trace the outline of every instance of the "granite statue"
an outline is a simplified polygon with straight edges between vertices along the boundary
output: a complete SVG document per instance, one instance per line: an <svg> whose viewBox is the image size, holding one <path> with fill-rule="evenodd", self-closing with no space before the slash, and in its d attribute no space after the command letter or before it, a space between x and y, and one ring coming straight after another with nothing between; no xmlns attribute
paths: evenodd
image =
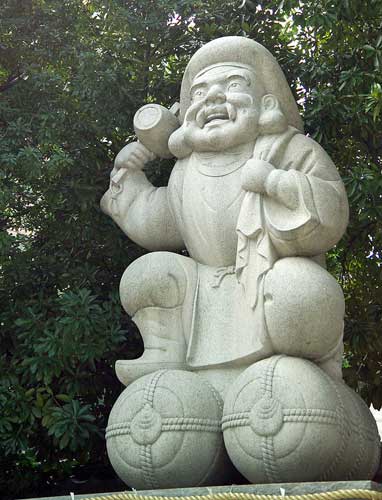
<svg viewBox="0 0 382 500"><path fill-rule="evenodd" d="M202 46L191 58L184 73L179 104L170 110L150 103L139 110L134 120L138 140L125 146L116 157L109 188L101 200L102 211L111 216L128 237L151 252L138 259L127 268L121 279L120 296L124 308L138 326L144 341L144 354L138 360L118 360L115 371L130 395L142 377L162 370L192 371L232 402L240 394L240 381L258 365L258 370L267 370L265 360L288 356L297 363L303 357L307 373L313 370L318 379L321 376L323 390L328 380L341 392L344 298L341 288L325 268L325 253L341 239L348 222L348 201L343 183L332 161L320 145L305 134L296 103L282 70L270 52L258 43L244 37L224 37ZM223 429L227 429L227 447L232 462L249 479L265 482L281 476L284 482L289 476L263 473L251 454L244 456L241 447L232 445L232 432L242 431L223 423ZM176 159L167 187L156 188L147 179L143 166L157 157ZM252 398L249 403L269 420L278 419L282 426L280 401L269 406L269 397L262 408ZM367 469L370 478L375 471L379 442L371 446L360 474L356 470L354 477L363 478ZM293 458L289 475L298 481L299 458ZM332 478L343 476L343 464L333 468ZM368 419L366 422L373 439L377 437ZM337 420L331 422L339 433L342 427ZM110 425L123 425L112 417ZM187 250L189 257L178 253ZM252 411L247 405L244 414ZM256 439L250 440L256 449Z"/></svg>

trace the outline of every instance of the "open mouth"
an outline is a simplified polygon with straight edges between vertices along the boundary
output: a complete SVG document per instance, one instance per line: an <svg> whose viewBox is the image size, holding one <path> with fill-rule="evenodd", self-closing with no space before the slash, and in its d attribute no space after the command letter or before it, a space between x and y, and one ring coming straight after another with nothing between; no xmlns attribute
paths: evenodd
<svg viewBox="0 0 382 500"><path fill-rule="evenodd" d="M229 120L229 117L227 112L214 112L208 114L205 119L205 126L206 124L215 123L220 123L221 121L225 121Z"/></svg>

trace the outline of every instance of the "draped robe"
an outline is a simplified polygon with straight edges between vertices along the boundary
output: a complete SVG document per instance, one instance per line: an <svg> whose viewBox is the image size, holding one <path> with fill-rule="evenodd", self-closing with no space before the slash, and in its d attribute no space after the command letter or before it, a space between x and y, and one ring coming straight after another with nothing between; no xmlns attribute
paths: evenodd
<svg viewBox="0 0 382 500"><path fill-rule="evenodd" d="M314 141L291 126L284 133L259 137L254 145L252 158L266 160L276 168L268 176L265 193L246 192L241 187L241 171L245 162L222 168L209 167L196 152L176 162L167 188L156 188L151 185L143 172L130 172L124 182L125 195L116 200L110 191L106 193L101 203L103 210L111 215L129 237L148 250L178 250L185 248L198 265L198 277L193 286L192 313L186 329L188 347L187 362L190 366L202 368L240 361L246 358L256 360L268 355L271 349L264 319L264 281L267 273L278 259L289 256L303 256L312 258L322 263L324 253L338 242L345 230L348 218L348 206L344 186L333 163L323 149ZM111 206L118 203L118 210L113 212Z"/></svg>

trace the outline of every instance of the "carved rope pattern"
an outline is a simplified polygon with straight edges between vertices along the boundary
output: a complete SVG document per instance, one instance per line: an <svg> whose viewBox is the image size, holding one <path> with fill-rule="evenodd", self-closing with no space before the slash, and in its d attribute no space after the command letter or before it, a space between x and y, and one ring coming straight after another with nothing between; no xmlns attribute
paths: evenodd
<svg viewBox="0 0 382 500"><path fill-rule="evenodd" d="M129 435L130 433L130 422L126 422L128 423L120 423L112 424L107 427L105 436L107 440L111 437L119 435Z"/></svg>
<svg viewBox="0 0 382 500"><path fill-rule="evenodd" d="M346 446L345 423L346 414L345 414L343 401L340 393L338 389L337 384L333 381L329 375L314 364L312 364L313 369L318 373L324 376L329 384L334 390L337 396L338 406L336 410L338 420L339 424L340 436L341 441L337 451L337 453L328 469L317 479L323 481L330 480L331 476L336 469L340 460L343 457Z"/></svg>
<svg viewBox="0 0 382 500"><path fill-rule="evenodd" d="M212 393L217 403L218 407L221 412L223 411L223 402L221 397L219 393L212 384L211 384L206 380L204 380L204 381L211 390Z"/></svg>
<svg viewBox="0 0 382 500"><path fill-rule="evenodd" d="M152 459L152 446L149 444L140 447L140 464L143 475L144 480L146 484L150 487L154 489L159 487L156 479L154 473L154 469ZM148 382L145 388L144 393L144 401L148 404L153 408L153 402L154 398L155 390L162 375L169 370L160 370L154 373L152 377Z"/></svg>
<svg viewBox="0 0 382 500"><path fill-rule="evenodd" d="M363 434L363 437L368 440L374 442L378 437L376 433L375 433L370 429L366 428L363 426L359 426L357 427L356 427L358 432L360 432L360 430Z"/></svg>
<svg viewBox="0 0 382 500"><path fill-rule="evenodd" d="M266 477L269 482L281 482L281 480L278 473L277 466L274 453L274 447L273 436L265 436L262 440L261 446L263 463L265 468Z"/></svg>
<svg viewBox="0 0 382 500"><path fill-rule="evenodd" d="M359 450L360 450L358 454L357 458L355 462L347 475L347 480L351 480L354 476L359 471L363 461L366 455L365 447L360 445ZM363 437L361 432L361 439Z"/></svg>
<svg viewBox="0 0 382 500"><path fill-rule="evenodd" d="M220 420L205 419L201 418L185 417L171 417L163 420L162 427L162 431L192 430L204 431L209 432L220 432L221 426Z"/></svg>
<svg viewBox="0 0 382 500"><path fill-rule="evenodd" d="M353 466L350 470L347 476L347 479L352 479L359 471L366 457L366 448L364 445L364 441L375 441L375 435L370 428L366 427L362 424L358 426L355 420L351 417L347 417L347 422L349 426L351 434L360 435L359 450L358 456ZM357 401L355 401L357 409L358 421L361 422L363 421L363 414L361 406ZM374 460L369 460L369 463L371 463L368 473L368 477L372 477L376 465ZM352 396L353 400L354 398L353 394ZM379 462L379 455L378 460Z"/></svg>
<svg viewBox="0 0 382 500"><path fill-rule="evenodd" d="M346 423L349 427L350 433L355 436L360 437L359 448L359 452L353 465L353 466L347 474L345 479L351 480L358 471L361 464L365 456L365 449L362 442L365 437L365 434L363 426L359 426L354 422L353 418L346 416ZM357 406L357 413L360 421L361 421L361 417L358 405Z"/></svg>
<svg viewBox="0 0 382 500"><path fill-rule="evenodd" d="M327 424L340 425L337 418L335 417L324 416L314 415L297 415L293 416L288 416L284 417L283 422L302 423L318 423Z"/></svg>
<svg viewBox="0 0 382 500"><path fill-rule="evenodd" d="M162 427L162 431L192 431L215 432L220 432L220 426L210 426L198 424L197 424L176 423L178 424L174 424L168 425L164 424Z"/></svg>
<svg viewBox="0 0 382 500"><path fill-rule="evenodd" d="M275 482L280 481L274 454L273 436L265 436L262 440L261 444L262 456L267 478L269 482ZM267 366L261 381L261 386L263 394L271 398L273 390L273 378L276 365L283 356L279 355L271 358Z"/></svg>
<svg viewBox="0 0 382 500"><path fill-rule="evenodd" d="M160 378L169 370L160 370L154 373L153 377L149 380L145 388L144 395L144 400L152 407L156 387L158 383Z"/></svg>
<svg viewBox="0 0 382 500"><path fill-rule="evenodd" d="M323 409L284 409L283 412L284 415L283 422L309 422L333 424L338 424L338 416L335 411ZM235 414L230 414L223 417L222 422L222 430L233 427L241 427L249 425L249 412L242 412Z"/></svg>
<svg viewBox="0 0 382 500"><path fill-rule="evenodd" d="M335 411L323 409L284 409L284 422L310 422L336 424L338 423L337 414ZM220 424L218 420L197 418L177 417L171 417L163 420L162 431L181 430L196 430L194 426L198 426L202 430L208 430L218 432L220 429ZM249 412L242 412L235 414L230 414L223 417L222 422L222 430L233 427L240 427L249 425ZM118 423L108 426L106 433L106 438L116 435L126 434L130 433L130 423ZM360 430L365 432L365 429Z"/></svg>
<svg viewBox="0 0 382 500"><path fill-rule="evenodd" d="M225 415L222 420L222 429L223 431L228 428L235 427L240 427L244 426L249 425L249 412L241 412L241 413Z"/></svg>
<svg viewBox="0 0 382 500"><path fill-rule="evenodd" d="M271 358L270 359L266 367L266 369L261 381L261 387L263 395L268 395L266 396L272 397L273 374L276 366L279 361L283 356L284 355L279 355L281 356L275 356Z"/></svg>
<svg viewBox="0 0 382 500"><path fill-rule="evenodd" d="M347 422L350 428L351 432L359 434L363 435L361 437L370 441L375 441L376 435L371 429L371 428L359 424L351 418L347 417ZM363 419L363 416L360 410L359 410L358 414L360 423Z"/></svg>
<svg viewBox="0 0 382 500"><path fill-rule="evenodd" d="M162 420L162 431L177 431L181 430L186 431L186 430L210 432L221 432L221 424L220 420L186 417L170 417ZM130 435L130 423L116 423L107 427L106 434L106 440L114 436L123 435Z"/></svg>
<svg viewBox="0 0 382 500"><path fill-rule="evenodd" d="M331 410L323 409L284 409L283 412L284 415L283 422L309 422L331 424L338 424L338 416L336 412Z"/></svg>
<svg viewBox="0 0 382 500"><path fill-rule="evenodd" d="M319 478L320 481L326 481L331 479L332 475L336 470L340 461L344 454L346 446L346 441L345 426L343 418L343 414L338 417L340 424L339 423L340 437L340 445L338 448L337 454L329 467Z"/></svg>
<svg viewBox="0 0 382 500"><path fill-rule="evenodd" d="M154 470L152 460L151 445L145 445L140 447L140 462L141 468L143 475L144 480L147 485L148 486L154 489L159 487L156 479L154 474Z"/></svg>

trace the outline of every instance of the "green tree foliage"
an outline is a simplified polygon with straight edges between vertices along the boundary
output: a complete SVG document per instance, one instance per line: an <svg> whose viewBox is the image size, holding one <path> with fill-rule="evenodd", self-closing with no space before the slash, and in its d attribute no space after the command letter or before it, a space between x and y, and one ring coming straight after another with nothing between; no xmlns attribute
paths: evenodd
<svg viewBox="0 0 382 500"><path fill-rule="evenodd" d="M114 155L133 137L132 120L135 111L145 102L158 102L168 106L177 100L182 72L191 54L203 43L219 36L237 34L251 37L268 47L281 63L301 107L308 133L318 140L334 159L347 185L351 208L351 219L347 234L330 256L329 264L344 288L347 302L346 333L346 378L368 402L379 408L382 403L381 367L382 339L381 252L382 188L381 164L382 148L382 3L378 0L246 1L182 0L2 0L0 23L0 227L0 329L0 450L1 490L12 496L45 494L61 478L68 477L78 464L107 464L103 434L110 409L121 389L112 369L116 359L136 356L142 349L136 329L120 308L117 294L119 279L125 267L144 252L125 237L99 209L98 202L107 185ZM148 170L154 183L165 184L172 163L163 161Z"/></svg>

